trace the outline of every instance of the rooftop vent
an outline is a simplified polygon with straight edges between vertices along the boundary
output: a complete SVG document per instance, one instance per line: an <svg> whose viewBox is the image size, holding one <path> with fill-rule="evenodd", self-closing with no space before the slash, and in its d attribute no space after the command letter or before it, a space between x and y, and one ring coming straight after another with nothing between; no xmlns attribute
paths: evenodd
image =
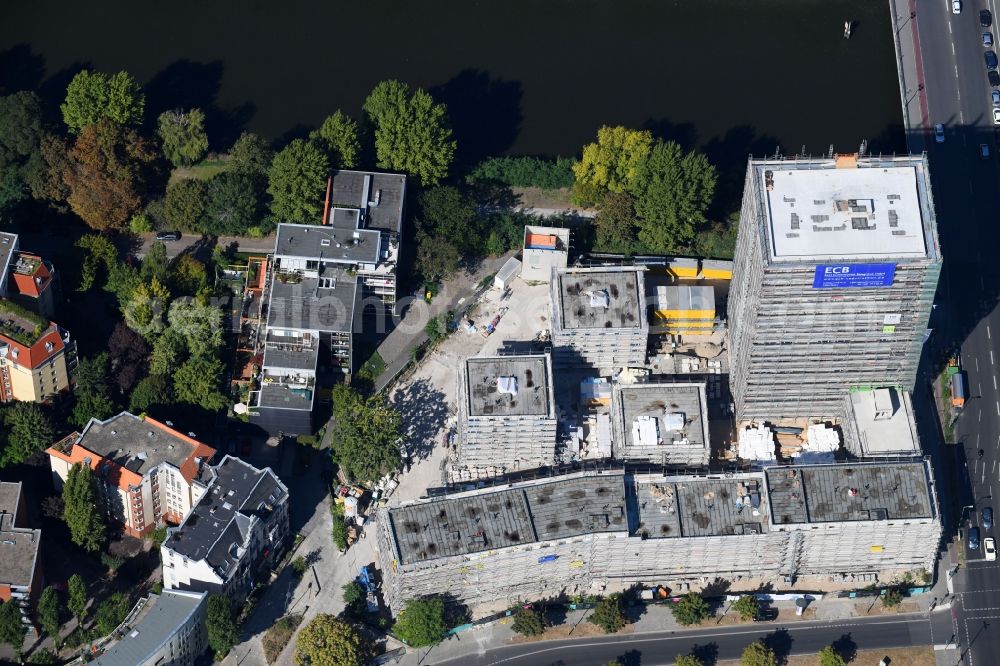
<svg viewBox="0 0 1000 666"><path fill-rule="evenodd" d="M499 393L514 396L517 394L517 381L516 377L511 376L509 377L497 377L497 389Z"/></svg>
<svg viewBox="0 0 1000 666"><path fill-rule="evenodd" d="M321 246L326 247L330 246L331 243L329 239L322 239L320 243Z"/></svg>
<svg viewBox="0 0 1000 666"><path fill-rule="evenodd" d="M590 301L589 302L591 308L602 308L607 309L610 304L610 297L607 290L589 290L585 292L589 297Z"/></svg>

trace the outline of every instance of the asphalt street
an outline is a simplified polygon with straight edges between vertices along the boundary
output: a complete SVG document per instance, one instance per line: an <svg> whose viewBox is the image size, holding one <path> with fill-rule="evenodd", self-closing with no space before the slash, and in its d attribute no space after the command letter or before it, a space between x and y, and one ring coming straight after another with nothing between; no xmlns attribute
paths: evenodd
<svg viewBox="0 0 1000 666"><path fill-rule="evenodd" d="M468 654L459 659L436 662L432 649L423 663L453 666L489 666L503 664L514 666L553 666L558 665L601 666L620 657L624 663L652 666L672 664L676 655L697 653L708 664L716 660L737 659L748 644L759 639L771 646L779 656L815 653L835 641L840 648L860 650L931 645L939 638L935 633L939 626L948 631L947 610L934 613L945 621L932 624L925 614L914 614L838 622L810 621L763 627L724 627L683 631L519 644L474 654L471 646ZM475 643L475 637L472 633L461 640ZM942 643L948 640L946 636L940 639Z"/></svg>
<svg viewBox="0 0 1000 666"><path fill-rule="evenodd" d="M998 536L996 528L983 530L981 508L992 505L994 494L1000 491L1000 389L998 383L1000 352L995 340L1000 334L1000 317L996 310L1000 270L996 252L1000 249L1000 197L997 192L1000 145L995 128L982 36L985 31L997 37L996 26L981 27L978 12L987 8L996 18L997 0L965 0L960 15L951 12L951 2L940 1L917 4L917 21L930 123L945 125L945 142L927 139L940 236L945 262L933 324L938 347L957 348L968 379L970 399L954 425L959 448L953 452L961 486L957 497L947 498L960 522L960 537L965 544L970 526L980 527L980 537ZM1000 651L1000 604L994 597L1000 590L1000 565L983 561L983 549L965 551L969 565L960 569L955 581L954 628L958 638L963 662L970 665L994 664ZM984 160L979 151L985 143L991 156ZM929 135L931 127L913 128Z"/></svg>

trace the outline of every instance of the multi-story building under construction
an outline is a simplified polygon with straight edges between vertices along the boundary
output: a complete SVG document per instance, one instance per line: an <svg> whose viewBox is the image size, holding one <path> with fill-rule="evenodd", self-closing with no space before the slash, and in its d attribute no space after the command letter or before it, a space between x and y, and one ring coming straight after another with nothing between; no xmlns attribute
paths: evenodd
<svg viewBox="0 0 1000 666"><path fill-rule="evenodd" d="M377 516L377 547L386 601L397 614L409 600L432 594L446 595L483 609L564 594L587 592L607 586L620 589L636 583L672 584L741 577L761 585L784 585L798 577L811 577L807 586L839 581L885 579L933 566L942 529L931 470L926 461L771 467L764 471L707 476L653 474L621 471L583 472L506 484L380 509Z"/></svg>
<svg viewBox="0 0 1000 666"><path fill-rule="evenodd" d="M839 416L846 389L893 386L912 391L942 262L927 163L925 156L875 157L843 156L829 159L750 160L747 171L728 312L732 368L730 379L738 419Z"/></svg>

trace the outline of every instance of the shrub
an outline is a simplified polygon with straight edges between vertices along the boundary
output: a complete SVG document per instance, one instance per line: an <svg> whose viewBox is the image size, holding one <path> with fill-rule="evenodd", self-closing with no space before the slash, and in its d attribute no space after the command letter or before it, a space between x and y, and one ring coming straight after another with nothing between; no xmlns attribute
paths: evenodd
<svg viewBox="0 0 1000 666"><path fill-rule="evenodd" d="M512 625L512 629L518 633L527 636L534 636L542 634L545 630L546 626L546 620L544 615L544 611L539 611L532 607L520 608L516 611Z"/></svg>
<svg viewBox="0 0 1000 666"><path fill-rule="evenodd" d="M270 664L274 662L288 643L299 625L302 621L302 615L291 615L280 618L267 631L262 640L262 644L266 660Z"/></svg>
<svg viewBox="0 0 1000 666"><path fill-rule="evenodd" d="M333 517L332 537L335 544L339 550L344 551L348 548L348 540L346 523L344 517L335 513Z"/></svg>
<svg viewBox="0 0 1000 666"><path fill-rule="evenodd" d="M733 609L737 611L743 621L748 621L753 619L757 614L759 610L759 604L757 598L751 595L742 595L733 605Z"/></svg>
<svg viewBox="0 0 1000 666"><path fill-rule="evenodd" d="M134 233L147 233L153 231L153 226L152 222L147 214L141 212L133 215L130 220L129 225L130 231Z"/></svg>
<svg viewBox="0 0 1000 666"><path fill-rule="evenodd" d="M900 605L903 599L903 594L898 588L892 587L894 588L888 588L883 594L881 598L883 606L887 608L894 608Z"/></svg>
<svg viewBox="0 0 1000 666"><path fill-rule="evenodd" d="M605 633L614 633L624 628L627 623L622 606L622 594L616 593L600 601L588 619L591 623L601 627Z"/></svg>
<svg viewBox="0 0 1000 666"><path fill-rule="evenodd" d="M107 567L111 572L115 572L124 564L124 560L122 557L102 552L100 555L100 559L103 565Z"/></svg>
<svg viewBox="0 0 1000 666"><path fill-rule="evenodd" d="M295 574L300 577L304 575L308 568L308 564L303 556L299 556L291 561L291 566Z"/></svg>
<svg viewBox="0 0 1000 666"><path fill-rule="evenodd" d="M466 178L469 183L492 181L516 187L536 187L544 189L555 189L571 187L574 183L573 158L558 157L554 160L548 160L535 157L500 157L485 160L476 166Z"/></svg>

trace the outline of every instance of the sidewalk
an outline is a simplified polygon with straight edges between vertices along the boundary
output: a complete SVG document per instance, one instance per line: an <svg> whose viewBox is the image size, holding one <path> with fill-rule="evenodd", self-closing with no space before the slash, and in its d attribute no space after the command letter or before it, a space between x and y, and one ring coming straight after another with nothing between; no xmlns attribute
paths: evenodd
<svg viewBox="0 0 1000 666"><path fill-rule="evenodd" d="M904 125L908 149L912 153L920 153L926 149L925 136L930 127L927 98L926 94L917 18L916 0L890 0L890 8L893 24L893 36L895 47Z"/></svg>

